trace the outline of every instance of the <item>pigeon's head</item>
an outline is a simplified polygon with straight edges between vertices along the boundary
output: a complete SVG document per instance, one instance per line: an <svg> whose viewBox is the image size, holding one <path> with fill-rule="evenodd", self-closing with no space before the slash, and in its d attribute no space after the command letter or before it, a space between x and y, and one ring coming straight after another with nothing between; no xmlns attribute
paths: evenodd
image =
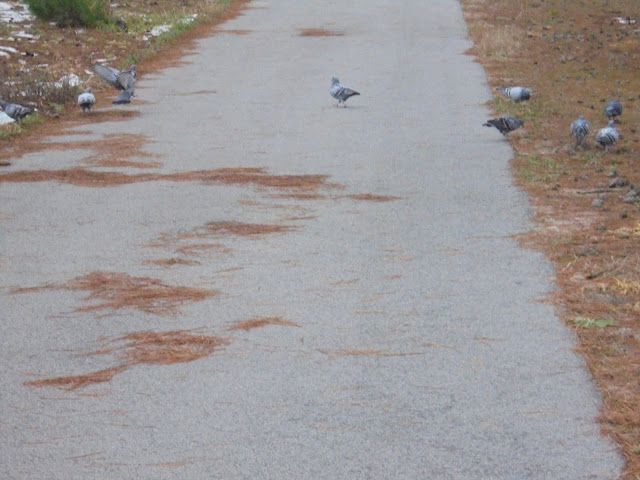
<svg viewBox="0 0 640 480"><path fill-rule="evenodd" d="M331 78L332 85L339 83L339 79L336 77L332 77L332 80Z"/></svg>
<svg viewBox="0 0 640 480"><path fill-rule="evenodd" d="M608 123L608 127L613 128L615 125L615 120L610 120Z"/></svg>
<svg viewBox="0 0 640 480"><path fill-rule="evenodd" d="M83 93L92 93L92 89L91 88L87 88Z"/></svg>

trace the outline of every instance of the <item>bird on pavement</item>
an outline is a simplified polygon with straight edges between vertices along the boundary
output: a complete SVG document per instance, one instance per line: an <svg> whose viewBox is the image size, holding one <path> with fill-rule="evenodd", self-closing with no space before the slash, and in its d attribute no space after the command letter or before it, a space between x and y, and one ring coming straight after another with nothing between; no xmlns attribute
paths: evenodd
<svg viewBox="0 0 640 480"><path fill-rule="evenodd" d="M360 93L349 88L340 83L339 79L333 76L330 91L331 96L338 100L338 104L335 106L339 106L342 102L346 106L346 100L352 96L360 95Z"/></svg>
<svg viewBox="0 0 640 480"><path fill-rule="evenodd" d="M96 64L95 63L92 67L97 74L114 87L125 92L130 92L130 96L126 97L130 101L131 96L134 94L134 85L136 78L136 66L132 65L126 70L121 71L114 68ZM122 101L118 103L130 103Z"/></svg>
<svg viewBox="0 0 640 480"><path fill-rule="evenodd" d="M519 118L507 115L492 119L488 120L483 126L490 127L495 127L505 136L512 131L516 130L524 125L524 120Z"/></svg>
<svg viewBox="0 0 640 480"><path fill-rule="evenodd" d="M616 120L616 117L620 116L622 112L623 108L621 102L617 99L610 101L606 103L604 110L605 116L610 119Z"/></svg>
<svg viewBox="0 0 640 480"><path fill-rule="evenodd" d="M619 133L614 125L614 120L610 120L607 126L599 130L596 136L596 141L605 148L605 151L608 151L608 147L616 144L620 137Z"/></svg>
<svg viewBox="0 0 640 480"><path fill-rule="evenodd" d="M96 101L95 97L92 92L90 87L78 96L78 104L83 112L88 111L95 105Z"/></svg>
<svg viewBox="0 0 640 480"><path fill-rule="evenodd" d="M0 105L6 114L13 119L18 123L19 123L29 114L33 113L34 109L17 104L15 104L0 100Z"/></svg>
<svg viewBox="0 0 640 480"><path fill-rule="evenodd" d="M504 94L509 98L515 102L518 103L525 100L529 100L532 93L530 89L525 87L519 86L513 86L511 87L497 87L497 89Z"/></svg>
<svg viewBox="0 0 640 480"><path fill-rule="evenodd" d="M590 129L590 125L588 121L581 115L575 120L571 124L570 130L572 135L576 138L576 143L579 145L583 145L585 139Z"/></svg>

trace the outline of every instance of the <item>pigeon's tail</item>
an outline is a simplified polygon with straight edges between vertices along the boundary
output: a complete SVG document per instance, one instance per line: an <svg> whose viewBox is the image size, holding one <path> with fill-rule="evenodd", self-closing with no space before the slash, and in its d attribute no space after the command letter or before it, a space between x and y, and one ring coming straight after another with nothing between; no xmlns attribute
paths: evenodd
<svg viewBox="0 0 640 480"><path fill-rule="evenodd" d="M125 90L111 103L116 104L129 104L131 101L131 99L134 95L133 91L129 90Z"/></svg>

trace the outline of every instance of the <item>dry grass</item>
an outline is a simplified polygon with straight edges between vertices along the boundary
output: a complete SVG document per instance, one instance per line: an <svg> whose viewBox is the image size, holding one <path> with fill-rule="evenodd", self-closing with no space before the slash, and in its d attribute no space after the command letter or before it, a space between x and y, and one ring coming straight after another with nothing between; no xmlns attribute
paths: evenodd
<svg viewBox="0 0 640 480"><path fill-rule="evenodd" d="M516 105L498 95L490 104L498 114L511 113L527 120L522 134L509 139L516 152L511 165L517 182L528 192L537 214L538 228L522 237L523 244L544 251L555 265L558 290L550 297L563 318L603 319L608 327L586 326L594 324L570 322L578 337L589 368L603 393L604 403L600 420L603 431L619 443L627 462L622 479L640 479L640 293L636 287L640 281L640 254L635 230L640 213L637 203L625 203L622 198L629 188L608 188L613 177L625 178L633 185L640 185L640 172L637 168L637 152L640 148L637 78L637 66L640 62L640 38L633 26L620 24L612 19L618 16L640 19L640 4L633 0L582 2L559 0L540 2L463 0L465 14L475 46L470 50L486 68L491 86L523 84L533 89L532 100ZM595 143L593 136L606 122L603 112L604 102L619 97L625 107L618 128L624 138L607 155ZM585 147L576 147L569 136L569 124L582 113L593 126ZM511 51L503 45L514 33L518 38ZM602 207L592 206L592 201L600 195L604 200Z"/></svg>
<svg viewBox="0 0 640 480"><path fill-rule="evenodd" d="M219 347L228 344L228 339L181 330L163 332L145 331L131 333L111 341L125 344L114 347L105 347L86 355L102 355L116 351L120 360L120 364L113 367L80 375L64 376L28 381L24 385L37 386L53 386L71 390L99 383L109 382L116 375L136 365L144 364L149 365L167 365L177 363L190 362L210 355Z"/></svg>
<svg viewBox="0 0 640 480"><path fill-rule="evenodd" d="M247 331L251 329L263 327L269 325L297 326L297 324L289 320L287 320L281 317L257 317L251 319L240 321L234 322L229 328L229 330L245 330Z"/></svg>

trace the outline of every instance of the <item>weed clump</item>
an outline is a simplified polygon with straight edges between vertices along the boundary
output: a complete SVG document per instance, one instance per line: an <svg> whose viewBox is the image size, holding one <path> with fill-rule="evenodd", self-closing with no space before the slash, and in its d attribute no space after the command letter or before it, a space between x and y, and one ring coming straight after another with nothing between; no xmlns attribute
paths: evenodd
<svg viewBox="0 0 640 480"><path fill-rule="evenodd" d="M110 23L107 3L103 0L25 0L34 15L40 19L46 21L54 22L61 27L83 27L94 28L101 25L106 25Z"/></svg>

